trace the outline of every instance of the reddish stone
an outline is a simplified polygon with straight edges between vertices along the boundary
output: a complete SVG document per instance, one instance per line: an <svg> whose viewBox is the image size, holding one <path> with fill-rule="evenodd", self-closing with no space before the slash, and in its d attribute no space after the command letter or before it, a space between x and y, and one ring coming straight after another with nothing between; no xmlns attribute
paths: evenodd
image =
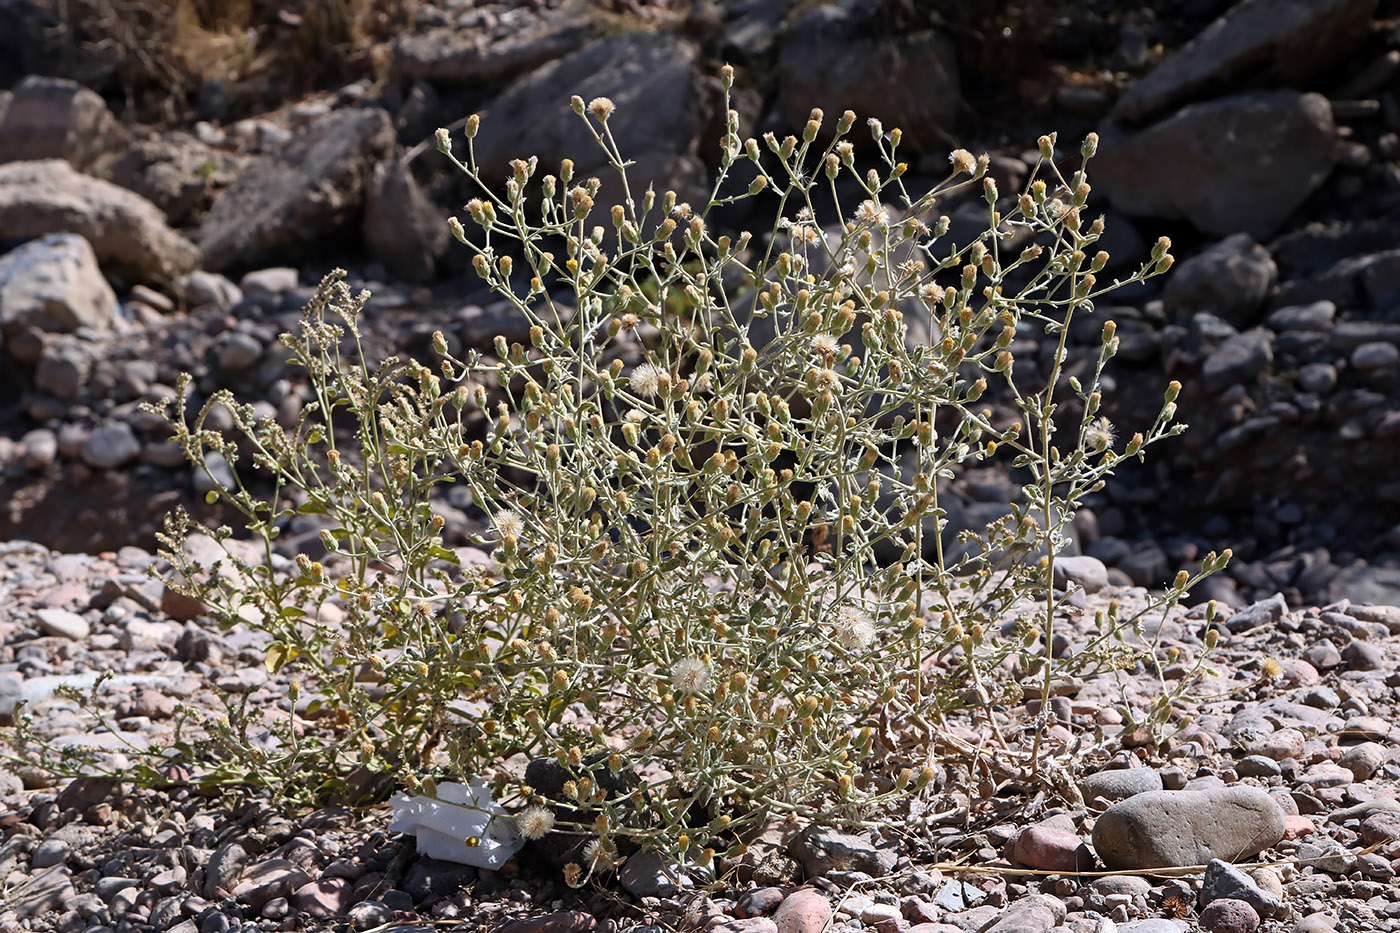
<svg viewBox="0 0 1400 933"><path fill-rule="evenodd" d="M1025 827L1018 837L1014 852L1015 861L1028 867L1044 870L1071 873L1090 870L1093 865L1093 857L1087 846L1077 834L1059 827L1042 824Z"/></svg>
<svg viewBox="0 0 1400 933"><path fill-rule="evenodd" d="M1312 820L1307 817L1295 814L1285 816L1285 828L1284 839L1294 840L1306 837L1316 831L1316 827Z"/></svg>
<svg viewBox="0 0 1400 933"><path fill-rule="evenodd" d="M821 933L825 930L833 912L830 902L826 896L819 891L812 888L801 888L788 895L781 904L773 917L778 933Z"/></svg>

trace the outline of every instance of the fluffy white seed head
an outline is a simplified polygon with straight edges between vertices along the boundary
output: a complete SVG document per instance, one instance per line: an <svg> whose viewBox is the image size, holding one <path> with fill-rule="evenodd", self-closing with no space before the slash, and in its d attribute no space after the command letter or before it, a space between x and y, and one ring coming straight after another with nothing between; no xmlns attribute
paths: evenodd
<svg viewBox="0 0 1400 933"><path fill-rule="evenodd" d="M517 815L515 819L517 829L522 837L528 840L535 840L541 838L553 829L555 821L555 815L552 810L542 806L530 806Z"/></svg>
<svg viewBox="0 0 1400 933"><path fill-rule="evenodd" d="M516 511L508 509L499 510L492 518L497 531L503 538L510 536L518 537L523 533L524 527L523 519Z"/></svg>
<svg viewBox="0 0 1400 933"><path fill-rule="evenodd" d="M710 673L708 665L698 657L687 657L678 661L672 666L671 671L673 685L677 692L685 694L695 694L704 691L710 684Z"/></svg>
<svg viewBox="0 0 1400 933"><path fill-rule="evenodd" d="M648 398L654 397L659 392L661 371L655 366L649 363L643 363L635 367L631 375L630 382L631 389L638 395Z"/></svg>
<svg viewBox="0 0 1400 933"><path fill-rule="evenodd" d="M852 606L845 606L838 610L833 620L832 625L837 642L845 650L852 652L865 650L874 642L876 635L876 628L870 615L864 611Z"/></svg>

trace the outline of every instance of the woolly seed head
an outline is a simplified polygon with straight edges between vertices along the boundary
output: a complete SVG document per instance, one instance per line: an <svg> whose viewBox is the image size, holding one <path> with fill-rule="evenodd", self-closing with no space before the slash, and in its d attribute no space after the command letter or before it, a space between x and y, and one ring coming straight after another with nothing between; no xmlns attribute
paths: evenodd
<svg viewBox="0 0 1400 933"><path fill-rule="evenodd" d="M1113 425L1107 418L1100 418L1090 424L1086 432L1086 445L1090 451L1099 452L1107 449L1112 446L1115 436Z"/></svg>
<svg viewBox="0 0 1400 933"><path fill-rule="evenodd" d="M711 680L709 666L699 658L691 656L678 661L670 668L674 688L679 692L685 694L696 694L704 691L709 687Z"/></svg>
<svg viewBox="0 0 1400 933"><path fill-rule="evenodd" d="M968 150L962 149L956 149L950 154L949 158L956 172L962 173L973 174L977 168L977 159Z"/></svg>
<svg viewBox="0 0 1400 933"><path fill-rule="evenodd" d="M555 813L546 807L533 805L528 807L515 817L516 827L522 837L528 840L535 840L541 838L553 829L555 821Z"/></svg>
<svg viewBox="0 0 1400 933"><path fill-rule="evenodd" d="M616 866L617 861L615 852L604 845L601 839L594 839L585 846L582 854L586 862L588 862L594 871L606 871Z"/></svg>
<svg viewBox="0 0 1400 933"><path fill-rule="evenodd" d="M519 513L514 510L504 509L497 512L493 517L494 524L498 532L503 538L512 536L518 537L523 533L524 527L523 520Z"/></svg>
<svg viewBox="0 0 1400 933"><path fill-rule="evenodd" d="M600 121L605 122L615 109L614 103L609 97L601 96L593 99L589 102L588 107L589 111Z"/></svg>
<svg viewBox="0 0 1400 933"><path fill-rule="evenodd" d="M635 367L630 378L630 387L637 394L647 398L653 397L659 392L661 372L655 365L648 363L642 363Z"/></svg>
<svg viewBox="0 0 1400 933"><path fill-rule="evenodd" d="M889 213L885 208L874 201L867 199L860 204L857 210L857 217L860 222L881 227L888 226L890 219Z"/></svg>
<svg viewBox="0 0 1400 933"><path fill-rule="evenodd" d="M864 650L874 643L876 635L876 629L870 614L853 606L843 606L837 612L832 624L836 639L843 649L852 652Z"/></svg>
<svg viewBox="0 0 1400 933"><path fill-rule="evenodd" d="M812 338L811 343L812 350L819 356L826 357L834 355L838 348L837 338L831 334L823 333L819 333Z"/></svg>

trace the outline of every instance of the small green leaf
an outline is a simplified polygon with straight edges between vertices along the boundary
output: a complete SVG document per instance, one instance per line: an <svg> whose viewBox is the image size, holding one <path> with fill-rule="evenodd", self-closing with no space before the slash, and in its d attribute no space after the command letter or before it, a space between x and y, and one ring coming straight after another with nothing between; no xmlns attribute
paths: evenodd
<svg viewBox="0 0 1400 933"><path fill-rule="evenodd" d="M211 505L217 503L219 496L217 490L209 490L205 495L205 499L206 503Z"/></svg>
<svg viewBox="0 0 1400 933"><path fill-rule="evenodd" d="M436 546L430 549L430 556L435 559L444 561L455 566L460 566L460 559L454 551L440 546Z"/></svg>

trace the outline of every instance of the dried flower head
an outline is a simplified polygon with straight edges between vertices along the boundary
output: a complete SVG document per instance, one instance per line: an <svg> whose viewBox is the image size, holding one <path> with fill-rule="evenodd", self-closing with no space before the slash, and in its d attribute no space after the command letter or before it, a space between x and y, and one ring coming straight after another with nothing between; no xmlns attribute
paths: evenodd
<svg viewBox="0 0 1400 933"><path fill-rule="evenodd" d="M555 814L548 808L541 806L529 806L515 817L516 828L524 839L531 840L539 839L551 831L555 823Z"/></svg>
<svg viewBox="0 0 1400 933"><path fill-rule="evenodd" d="M888 226L890 219L889 211L872 200L867 199L860 204L857 210L857 219L862 223L883 227Z"/></svg>
<svg viewBox="0 0 1400 933"><path fill-rule="evenodd" d="M977 159L968 150L962 149L956 149L950 154L949 159L952 164L955 171L961 173L973 174L976 170L977 166Z"/></svg>
<svg viewBox="0 0 1400 933"><path fill-rule="evenodd" d="M672 666L671 671L673 686L677 692L685 694L697 694L703 692L709 687L711 679L709 666L701 659L693 656L680 659Z"/></svg>
<svg viewBox="0 0 1400 933"><path fill-rule="evenodd" d="M494 515L493 520L496 530L503 538L513 536L518 537L523 533L524 523L520 514L514 510L504 509L499 511Z"/></svg>
<svg viewBox="0 0 1400 933"><path fill-rule="evenodd" d="M602 95L591 100L588 105L589 111L599 120L605 122L609 117L615 108L614 102L609 98Z"/></svg>
<svg viewBox="0 0 1400 933"><path fill-rule="evenodd" d="M1263 660L1261 664L1261 676L1266 679L1277 679L1283 675L1283 669L1281 663L1276 659L1271 657Z"/></svg>
<svg viewBox="0 0 1400 933"><path fill-rule="evenodd" d="M844 650L852 652L865 650L874 642L877 632L870 614L853 606L842 606L837 612L832 621L832 626L838 643Z"/></svg>
<svg viewBox="0 0 1400 933"><path fill-rule="evenodd" d="M820 356L824 357L833 356L836 352L838 348L837 338L831 334L823 333L819 333L812 338L811 345L813 352Z"/></svg>
<svg viewBox="0 0 1400 933"><path fill-rule="evenodd" d="M582 854L584 858L591 866L594 871L609 871L618 864L615 851L609 847L605 846L601 839L593 839L585 847Z"/></svg>
<svg viewBox="0 0 1400 933"><path fill-rule="evenodd" d="M660 385L661 369L649 363L642 363L635 367L630 378L630 385L633 392L647 398L651 398L657 395Z"/></svg>
<svg viewBox="0 0 1400 933"><path fill-rule="evenodd" d="M1111 447L1115 439L1114 427L1108 418L1104 417L1091 422L1086 431L1085 442L1087 449L1093 452L1101 452Z"/></svg>

